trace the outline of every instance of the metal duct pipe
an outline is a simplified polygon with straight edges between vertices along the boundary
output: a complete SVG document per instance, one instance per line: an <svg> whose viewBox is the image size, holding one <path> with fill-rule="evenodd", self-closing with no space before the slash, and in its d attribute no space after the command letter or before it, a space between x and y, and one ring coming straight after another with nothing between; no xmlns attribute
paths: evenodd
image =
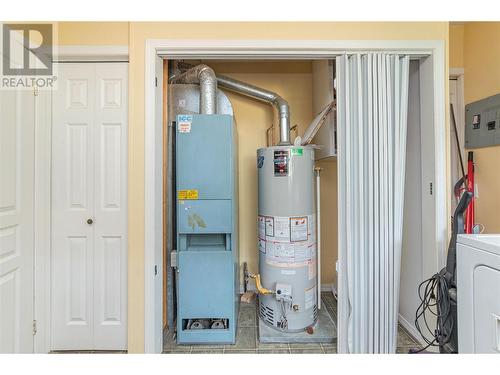
<svg viewBox="0 0 500 375"><path fill-rule="evenodd" d="M200 83L200 110L201 114L215 114L217 106L216 104L217 84L217 80L213 69L206 65L200 64L177 76L175 76L171 79L171 83Z"/></svg>
<svg viewBox="0 0 500 375"><path fill-rule="evenodd" d="M288 102L276 93L270 91L265 89L221 75L216 75L216 78L219 85L235 92L275 105L278 110L280 119L279 121L280 131L280 145L290 145L290 114Z"/></svg>

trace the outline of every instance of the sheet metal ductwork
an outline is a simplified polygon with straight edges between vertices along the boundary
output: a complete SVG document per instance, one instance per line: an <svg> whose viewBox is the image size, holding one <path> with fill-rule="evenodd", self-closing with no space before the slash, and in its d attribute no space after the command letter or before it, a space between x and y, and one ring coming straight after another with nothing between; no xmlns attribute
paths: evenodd
<svg viewBox="0 0 500 375"><path fill-rule="evenodd" d="M217 90L217 80L213 69L206 65L200 64L179 75L172 78L171 83L199 83L200 87L200 114L216 114L217 102L216 104Z"/></svg>
<svg viewBox="0 0 500 375"><path fill-rule="evenodd" d="M179 63L178 68L189 68L186 72L172 78L171 83L200 83L200 89L201 93L200 102L200 113L205 114L211 114L216 113L216 103L215 103L217 84L220 86L232 91L274 105L277 109L279 114L280 138L280 145L290 145L290 111L288 102L277 93L222 75L216 75L212 69L205 64L201 64L194 67L184 63Z"/></svg>
<svg viewBox="0 0 500 375"><path fill-rule="evenodd" d="M217 81L220 86L235 92L266 102L273 104L277 109L279 113L280 139L280 145L289 145L290 143L289 135L290 131L290 111L288 102L279 95L271 91L240 81L221 75L216 75Z"/></svg>

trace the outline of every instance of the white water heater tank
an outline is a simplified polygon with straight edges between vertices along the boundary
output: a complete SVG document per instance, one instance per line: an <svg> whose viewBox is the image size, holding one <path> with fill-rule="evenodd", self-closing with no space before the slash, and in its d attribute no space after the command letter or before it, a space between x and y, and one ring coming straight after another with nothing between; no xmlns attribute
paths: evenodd
<svg viewBox="0 0 500 375"><path fill-rule="evenodd" d="M317 320L317 271L315 209L314 200L314 149L309 146L293 146L276 146L259 149L257 153L258 181L258 233L259 271L263 287L272 290L275 294L263 295L259 297L259 316L267 325L285 332L299 332L315 324Z"/></svg>

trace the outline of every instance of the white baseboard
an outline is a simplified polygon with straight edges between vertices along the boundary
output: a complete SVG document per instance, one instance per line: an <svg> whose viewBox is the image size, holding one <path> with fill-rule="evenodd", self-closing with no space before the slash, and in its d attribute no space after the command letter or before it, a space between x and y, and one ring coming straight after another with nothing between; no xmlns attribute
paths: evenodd
<svg viewBox="0 0 500 375"><path fill-rule="evenodd" d="M412 324L405 318L400 314L398 314L398 318L399 322L404 328L412 337L414 340L418 341L421 345L425 346L426 344L422 338L420 334L413 324Z"/></svg>
<svg viewBox="0 0 500 375"><path fill-rule="evenodd" d="M423 347L427 346L427 344L423 339L420 334L414 326L400 314L398 314L398 316L399 322L412 337L415 340L420 343ZM428 348L427 347L426 351L431 352L438 352L438 348L432 346Z"/></svg>

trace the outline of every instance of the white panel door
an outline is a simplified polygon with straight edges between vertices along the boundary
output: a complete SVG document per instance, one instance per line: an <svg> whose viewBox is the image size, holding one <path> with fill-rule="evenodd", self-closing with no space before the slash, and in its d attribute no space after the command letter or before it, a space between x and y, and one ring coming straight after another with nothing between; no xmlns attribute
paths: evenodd
<svg viewBox="0 0 500 375"><path fill-rule="evenodd" d="M58 87L53 93L52 162L52 253L51 324L52 350L122 350L127 348L127 210L126 206L127 192L127 63L69 63L60 65Z"/></svg>
<svg viewBox="0 0 500 375"><path fill-rule="evenodd" d="M34 96L32 90L26 91L0 91L0 353L33 353L33 206L34 182L33 176L34 169Z"/></svg>

